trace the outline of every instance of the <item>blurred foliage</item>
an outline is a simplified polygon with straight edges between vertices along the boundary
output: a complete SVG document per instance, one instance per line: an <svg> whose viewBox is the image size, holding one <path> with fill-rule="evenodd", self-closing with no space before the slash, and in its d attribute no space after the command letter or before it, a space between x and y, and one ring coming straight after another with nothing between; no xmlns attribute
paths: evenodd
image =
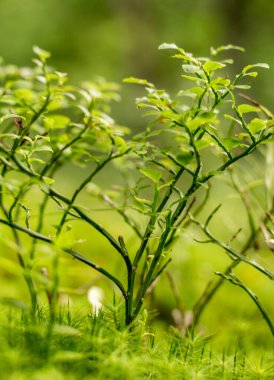
<svg viewBox="0 0 274 380"><path fill-rule="evenodd" d="M170 70L176 70L176 65L169 59L159 59L158 45L164 41L173 42L187 50L193 51L197 55L208 55L207 47L230 43L245 46L247 54L236 58L240 65L259 61L263 59L274 67L274 51L273 46L274 26L273 22L274 2L267 0L170 0L165 2L156 0L103 0L99 2L94 0L69 0L65 1L55 0L26 0L22 2L15 0L0 0L0 54L6 61L21 65L27 65L31 57L31 47L36 44L52 52L53 58L51 62L62 71L69 72L73 81L90 79L99 74L109 79L120 82L122 78L130 75L147 78L161 87L170 84ZM260 82L252 88L259 101L269 107L273 101L273 92L274 78L263 72ZM129 91L137 90L123 89L124 94L122 102L117 111L120 115L118 122L126 123L130 122L137 127L136 114L132 109L132 103L136 93L128 97ZM174 78L172 84L176 90L179 84Z"/></svg>

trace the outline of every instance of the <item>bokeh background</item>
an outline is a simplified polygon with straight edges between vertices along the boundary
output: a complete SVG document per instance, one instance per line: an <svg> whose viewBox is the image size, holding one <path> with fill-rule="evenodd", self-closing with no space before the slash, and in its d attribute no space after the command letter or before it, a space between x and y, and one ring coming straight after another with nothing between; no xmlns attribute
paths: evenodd
<svg viewBox="0 0 274 380"><path fill-rule="evenodd" d="M210 47L231 43L246 47L246 53L237 57L238 66L254 62L266 61L274 68L274 3L270 0L171 0L164 1L154 0L63 0L23 0L0 0L0 54L7 62L22 65L29 65L32 57L32 46L37 45L52 52L52 64L62 71L68 72L73 82L90 79L97 75L102 75L111 80L121 82L122 78L130 75L147 78L160 86L172 85L175 90L179 84L177 78L172 72L176 66L174 61L164 57L156 48L163 42L174 42L185 49L199 55L206 55ZM262 71L259 82L255 81L254 88L257 98L267 106L271 106L273 101L274 76ZM122 88L123 95L122 102L118 110L120 119L125 122L130 121L137 127L135 114L132 110L133 96L127 97L129 89Z"/></svg>
<svg viewBox="0 0 274 380"><path fill-rule="evenodd" d="M144 126L144 120L135 109L134 100L140 90L122 83L123 77L132 76L145 78L174 93L181 87L177 71L177 64L156 48L163 42L173 42L196 55L207 55L210 47L231 43L245 47L246 53L236 53L238 68L251 63L266 62L271 66L271 71L261 70L258 79L254 81L250 95L273 111L274 89L274 1L267 0L97 0L0 0L0 54L7 63L26 66L30 65L33 55L31 46L36 45L53 53L50 63L60 71L68 72L70 79L74 84L100 75L121 84L122 101L115 106L113 112L118 123L129 126L135 130ZM172 267L178 292L185 308L191 308L195 299L216 270L221 270L229 260L223 259L219 251L214 248L199 247L193 244L191 236L176 248L178 254ZM206 312L203 321L212 333L232 326L236 337L242 336L256 323L257 339L265 345L266 328L252 303L237 289L225 285ZM168 324L172 320L170 312L175 306L168 280L164 279L156 291L153 304L160 314L159 319ZM100 278L81 266L73 266L66 261L63 265L67 265L65 285L75 284L80 287L84 285L82 279L91 278L91 283L101 286ZM265 279L251 271L247 272L245 267L242 274L249 283L254 285L262 298L273 313L273 305L268 300L273 299L274 291ZM21 281L17 277L4 274L6 286L1 287L4 296L18 296L18 285ZM235 222L235 213L239 214L240 204L236 202L236 209L231 209L228 205L225 209L226 218L222 217L218 221L224 232ZM216 197L211 204L216 205L223 195L224 187L217 187ZM99 239L93 243L93 248L98 250L107 249ZM242 215L235 224L247 223ZM272 259L266 252L262 260ZM45 247L41 257L48 254ZM119 269L119 262L112 265ZM248 170L252 172L253 168L249 166ZM24 288L19 286L22 293Z"/></svg>

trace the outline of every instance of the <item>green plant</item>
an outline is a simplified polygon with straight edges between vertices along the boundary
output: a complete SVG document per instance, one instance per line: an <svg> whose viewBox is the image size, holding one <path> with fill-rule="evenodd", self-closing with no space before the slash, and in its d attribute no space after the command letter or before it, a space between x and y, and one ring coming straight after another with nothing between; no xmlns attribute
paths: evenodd
<svg viewBox="0 0 274 380"><path fill-rule="evenodd" d="M205 338L198 337L194 339L182 336L175 328L168 332L152 332L146 324L146 320L142 318L129 329L118 331L112 319L105 311L96 316L88 316L86 312L80 316L73 313L68 314L66 308L59 310L51 342L47 338L47 323L48 313L43 309L36 327L26 314L14 310L7 322L8 307L3 307L5 314L1 313L0 328L2 353L0 363L0 368L7 378L29 379L30 377L40 379L50 378L83 379L119 379L124 378L133 380L154 378L183 379L197 378L206 379L262 379L269 380L273 379L273 354L271 345L261 353L258 347L241 348L234 344L220 350L209 337ZM48 347L50 352L48 357Z"/></svg>
<svg viewBox="0 0 274 380"><path fill-rule="evenodd" d="M0 101L2 116L0 120L1 135L1 179L0 198L1 214L0 223L7 226L14 239L17 253L31 295L33 316L38 306L36 283L44 280L32 271L38 240L50 244L56 252L54 268L58 268L58 252L63 251L101 273L117 286L124 300L125 324L130 325L140 312L146 295L171 260L171 248L182 228L189 224L190 210L193 219L200 213L207 201L210 187L209 182L249 155L272 138L274 119L268 110L257 104L238 104L235 93L239 89L244 90L250 87L242 81L257 76L256 67L268 68L266 64L248 65L232 79L222 72L232 60L216 60L217 55L228 49L241 49L230 45L211 50L211 58L196 58L173 44L162 44L159 49L171 49L175 51L174 58L178 59L185 73L182 78L195 83L194 87L180 91L176 101L164 90L160 90L147 80L128 78L125 82L145 85L146 96L137 100L138 107L148 110L151 118L146 130L129 139L125 137L129 130L116 124L109 115L109 102L118 98L116 85L100 79L95 83L86 82L80 88L66 84L66 75L50 68L46 63L50 53L34 47L36 68L30 69L1 66L1 89ZM79 221L93 228L107 240L123 261L126 269L126 282L118 275L114 275L78 252L68 236L72 221ZM79 196L84 190L111 209L116 210L135 236L134 243L123 233L116 237L111 229L99 224L93 214L78 203ZM55 189L58 185L58 172L67 165L76 163L86 167L86 176L72 191L70 195ZM111 191L102 190L93 182L99 173L106 171L107 167L122 175L122 184ZM230 249L229 254L234 262L244 262L258 270L273 280L273 273L245 255ZM52 276L48 293L52 324L55 319L55 309L58 286L58 275L56 271ZM49 211L53 204L58 210L61 219L49 227ZM37 217L26 200L26 196L38 198ZM214 157L213 164L208 164L208 157ZM204 193L204 198L196 205L197 200ZM29 235L30 240L22 240L24 235ZM186 95L191 101L182 101ZM210 213L205 228L212 217Z"/></svg>

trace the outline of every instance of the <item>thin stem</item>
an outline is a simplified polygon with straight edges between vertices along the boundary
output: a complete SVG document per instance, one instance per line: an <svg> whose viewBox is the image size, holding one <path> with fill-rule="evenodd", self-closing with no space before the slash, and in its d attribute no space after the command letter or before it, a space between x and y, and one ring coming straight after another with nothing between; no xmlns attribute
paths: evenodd
<svg viewBox="0 0 274 380"><path fill-rule="evenodd" d="M158 214L162 211L168 202L177 182L181 177L185 169L181 167L178 171L169 187L168 188L160 204L152 215L149 221L140 246L136 254L133 262L133 266L129 284L128 289L131 299L131 304L133 301L133 291L135 282L136 272L139 263L146 248L156 223ZM142 293L144 293L141 288L139 293L136 299L140 300L143 298ZM141 287L147 286L145 279ZM134 313L132 319L139 313Z"/></svg>
<svg viewBox="0 0 274 380"><path fill-rule="evenodd" d="M121 247L124 253L124 260L126 264L127 270L127 280L128 278L127 285L127 290L125 298L125 324L128 325L132 322L132 314L131 316L132 310L132 303L131 284L131 280L133 272L132 264L123 238L122 236L119 236L118 239Z"/></svg>
<svg viewBox="0 0 274 380"><path fill-rule="evenodd" d="M241 123L243 128L247 133L250 137L254 145L255 141L256 142L255 138L251 132L250 131L243 117L238 110L237 107L235 107L236 113Z"/></svg>
<svg viewBox="0 0 274 380"><path fill-rule="evenodd" d="M115 277L103 268L97 265L92 262L87 258L83 256L74 250L70 248L63 247L62 250L70 255L74 258L86 264L102 274L113 282L119 289L124 297L126 297L126 293L124 288L121 282ZM55 243L52 239L47 236L22 226L14 222L11 222L4 219L0 218L0 223L4 224L12 228L22 232L28 235L33 238L46 242L52 245L55 245Z"/></svg>
<svg viewBox="0 0 274 380"><path fill-rule="evenodd" d="M199 298L195 305L193 309L193 316L192 329L196 326L204 310L223 283L224 279L220 278L219 280L214 283L210 283L207 290L205 291L203 296ZM250 234L250 235L242 249L241 252L242 255L245 255L247 251L254 243L258 234L262 231L258 227L255 232ZM227 275L237 266L241 263L241 260L236 260L228 266L224 272L225 275ZM265 223L267 219L267 216L265 216L263 223Z"/></svg>
<svg viewBox="0 0 274 380"><path fill-rule="evenodd" d="M90 113L90 115L84 125L84 126L76 136L53 155L52 159L49 162L43 169L40 175L41 175L42 178L48 171L59 159L63 154L65 150L72 146L74 143L80 140L89 127L92 120L92 115L91 113L94 106L94 100L92 100L89 105L88 109Z"/></svg>
<svg viewBox="0 0 274 380"><path fill-rule="evenodd" d="M135 257L133 265L135 267L137 266L139 262L146 247L156 222L155 214L150 219L144 235L142 241L141 245L138 250ZM169 200L172 193L176 184L182 175L184 171L184 168L180 168L175 177L173 181L169 187L163 199L157 209L156 214L159 214L164 208Z"/></svg>
<svg viewBox="0 0 274 380"><path fill-rule="evenodd" d="M40 233L42 231L44 223L44 217L50 197L48 193L46 193L40 205L39 209L38 220L37 224L36 231ZM31 261L34 259L35 251L37 243L37 239L33 239L29 254L30 259ZM52 169L50 175L51 179L53 177L55 172L59 169L59 165L57 163Z"/></svg>
<svg viewBox="0 0 274 380"><path fill-rule="evenodd" d="M69 212L73 206L75 201L79 194L85 187L93 178L96 174L100 172L107 163L110 162L113 157L111 152L108 156L102 163L98 165L94 171L86 178L84 180L80 185L74 192L63 215L59 225L58 224L57 233L57 237L61 232L62 228L66 221L67 216Z"/></svg>
<svg viewBox="0 0 274 380"><path fill-rule="evenodd" d="M217 136L213 134L208 130L204 128L205 133L207 133L218 145L224 152L229 159L231 160L233 158L231 154L225 147L222 142Z"/></svg>
<svg viewBox="0 0 274 380"><path fill-rule="evenodd" d="M144 297L148 288L152 282L152 277L155 269L158 263L162 253L171 228L171 214L170 212L166 219L166 227L164 232L160 240L157 248L151 263L149 269L142 286L142 289L139 296L134 309L133 314L133 319L137 316L142 306L144 299Z"/></svg>
<svg viewBox="0 0 274 380"><path fill-rule="evenodd" d="M260 311L268 326L273 336L274 336L274 327L268 313L261 303L256 295L249 288L245 286L242 282L234 273L230 273L229 275L226 275L222 273L216 272L217 275L226 280L237 286L241 287L249 296L254 302Z"/></svg>
<svg viewBox="0 0 274 380"><path fill-rule="evenodd" d="M75 205L71 207L74 211L78 212L77 213L82 219L84 221L90 225L103 235L118 252L122 254L122 251L120 246L111 234L103 227L88 216L79 206ZM50 197L58 199L68 205L70 204L70 199L69 199L63 195L62 195L51 187L46 190L48 193Z"/></svg>
<svg viewBox="0 0 274 380"><path fill-rule="evenodd" d="M37 295L34 283L32 277L31 277L29 268L25 262L22 253L22 246L20 238L16 229L12 227L12 231L17 248L17 254L18 260L20 264L24 271L23 276L26 282L29 292L31 299L31 305L32 317L34 317L37 307L38 304L37 299Z"/></svg>
<svg viewBox="0 0 274 380"><path fill-rule="evenodd" d="M103 194L102 197L103 201L108 205L115 210L121 215L125 222L125 223L129 225L135 233L137 237L142 238L142 235L136 223L127 215L125 211L124 211L107 196L108 195Z"/></svg>
<svg viewBox="0 0 274 380"><path fill-rule="evenodd" d="M225 250L229 255L233 257L233 259L239 260L248 264L267 276L269 279L274 280L274 276L271 272L264 268L259 264L254 261L249 259L245 256L242 254L237 252L226 244L218 240L211 234L206 225L204 225L200 223L195 220L192 220L196 225L197 223L209 239L209 240L205 242L211 242L219 246Z"/></svg>
<svg viewBox="0 0 274 380"><path fill-rule="evenodd" d="M157 273L156 273L154 277L151 281L149 286L151 286L156 280L166 269L169 264L172 260L170 257L163 265Z"/></svg>
<svg viewBox="0 0 274 380"><path fill-rule="evenodd" d="M232 171L229 171L231 182L235 190L236 190L240 197L245 207L251 233L252 234L254 234L256 229L255 224L251 211L250 206L248 202L247 193L242 191L235 181L233 176Z"/></svg>
<svg viewBox="0 0 274 380"><path fill-rule="evenodd" d="M238 76L237 74L233 82L230 84L228 89L220 96L216 98L214 103L210 111L213 111L222 100L229 94L231 94L231 90L239 81L243 76L243 73L240 73Z"/></svg>
<svg viewBox="0 0 274 380"><path fill-rule="evenodd" d="M175 235L180 225L184 222L188 215L191 209L195 202L195 198L194 197L186 209L183 215L180 220L178 220L176 224L175 222L169 237L167 241L166 240L165 248L170 245L174 241ZM207 195L205 198L205 202L207 199ZM202 207L202 204L201 205Z"/></svg>
<svg viewBox="0 0 274 380"><path fill-rule="evenodd" d="M13 146L11 150L12 154L14 154L17 148L17 147L21 145L24 139L28 134L32 125L33 125L46 110L50 102L51 98L49 81L48 80L46 84L46 88L47 94L45 100L42 106L39 110L38 112L34 113L34 114L28 124L28 125L21 129L20 139L15 140ZM46 67L44 64L42 68L45 76L46 78Z"/></svg>

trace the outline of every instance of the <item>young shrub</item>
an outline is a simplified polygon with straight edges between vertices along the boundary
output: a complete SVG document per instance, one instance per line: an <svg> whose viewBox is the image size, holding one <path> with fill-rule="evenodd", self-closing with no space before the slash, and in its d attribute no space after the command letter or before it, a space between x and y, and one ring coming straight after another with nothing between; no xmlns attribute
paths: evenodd
<svg viewBox="0 0 274 380"><path fill-rule="evenodd" d="M36 47L35 70L18 69L11 74L7 67L2 69L1 128L1 223L10 227L16 243L18 255L31 295L34 314L38 304L35 287L35 280L32 276L32 264L36 251L36 242L41 240L85 263L112 281L120 291L124 302L125 324L129 325L139 314L146 295L171 260L171 248L182 228L200 213L208 199L209 183L215 176L222 175L273 137L273 116L264 107L247 97L245 102L237 103L236 91L250 88L243 81L257 75L256 68L268 68L266 64L248 65L231 80L225 70L231 60L217 60L217 55L224 50L240 48L230 45L211 50L211 58L197 58L173 44L162 44L159 49L172 49L183 70L182 82L189 81L195 86L180 91L175 101L167 91L157 89L155 85L143 79L129 78L124 81L145 86L146 95L137 101L137 106L149 111L150 121L146 129L130 139L124 138L128 130L117 125L108 114L108 102L117 99L116 86L102 81L95 84L87 83L80 87L67 86L65 74L50 69L46 63L50 54ZM105 238L118 254L123 262L127 273L126 283L117 275L111 273L76 251L63 235L68 220L80 220L96 230ZM84 190L118 212L133 233L126 237L123 231L117 236L108 228L99 224L91 213L78 204L78 197ZM54 182L57 170L75 161L87 166L88 175L68 196L56 190ZM106 168L112 162L112 170L122 174L124 183L115 194L95 187L96 176ZM55 228L54 235L49 236L44 232L48 217L47 212L49 201L55 202L61 213L60 221ZM38 218L31 214L30 210L23 202L25 195L38 185L42 197ZM253 260L221 244L234 262L244 262L263 273L273 281L273 274ZM28 234L33 241L27 253L21 245L21 234ZM53 305L57 290L57 281L52 286L50 299ZM198 192L205 192L204 200L196 206L195 201ZM207 227L214 213L211 213L203 227L205 232L209 234ZM214 155L213 166L208 164L207 155ZM208 240L217 241L211 234ZM134 233L134 244L129 243ZM22 175L12 177L14 172ZM54 320L54 305L51 313Z"/></svg>

